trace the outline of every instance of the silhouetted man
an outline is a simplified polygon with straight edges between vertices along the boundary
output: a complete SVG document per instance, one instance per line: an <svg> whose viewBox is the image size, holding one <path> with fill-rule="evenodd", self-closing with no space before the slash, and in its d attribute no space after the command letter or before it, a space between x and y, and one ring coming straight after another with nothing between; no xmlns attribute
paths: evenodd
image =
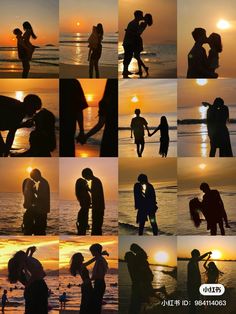
<svg viewBox="0 0 236 314"><path fill-rule="evenodd" d="M36 169L33 169L30 174L30 176L34 181L38 183L37 196L36 200L35 217L35 235L46 235L47 219L47 215L50 211L50 188L48 182L45 178L42 177L40 170Z"/></svg>
<svg viewBox="0 0 236 314"><path fill-rule="evenodd" d="M15 135L18 128L24 127L23 119L27 117L31 117L40 109L42 105L41 100L37 95L29 94L24 98L23 102L13 98L4 96L0 96L0 131L8 131L5 143L0 132L0 156L4 156L7 157L14 141Z"/></svg>
<svg viewBox="0 0 236 314"><path fill-rule="evenodd" d="M91 280L95 281L94 282L94 286L93 293L94 299L93 297L94 307L93 314L101 314L102 308L103 297L105 292L106 287L105 278L106 272L107 274L108 266L107 262L105 259L102 255L102 247L100 244L96 243L96 244L91 245L90 250L91 253L96 259L93 269L92 274Z"/></svg>
<svg viewBox="0 0 236 314"><path fill-rule="evenodd" d="M102 228L104 215L105 205L104 195L102 183L99 178L95 177L91 169L89 168L85 168L82 172L82 177L88 181L91 181L91 185L90 189L92 200L92 230L91 234L94 235L102 235Z"/></svg>
<svg viewBox="0 0 236 314"><path fill-rule="evenodd" d="M207 222L207 228L211 230L210 231L211 235L217 235L217 224L219 224L219 227L221 231L221 235L225 235L225 232L223 224L223 220L225 220L226 227L229 228L228 220L227 216L222 199L221 200L220 193L216 190L211 190L208 184L206 183L201 183L200 188L204 193L203 199L201 204L203 213L206 218Z"/></svg>
<svg viewBox="0 0 236 314"><path fill-rule="evenodd" d="M199 289L201 285L201 276L198 262L205 258L206 256L211 254L213 252L208 252L200 256L200 254L199 250L195 249L191 251L191 258L188 263L187 270L187 290L189 299L191 302L190 309L189 313L193 314L196 313L196 309L195 304L194 305L195 300L199 300L200 294Z"/></svg>
<svg viewBox="0 0 236 314"><path fill-rule="evenodd" d="M209 68L208 65L208 60L207 56L206 51L202 46L207 42L206 30L202 28L195 28L193 32L192 31L192 35L195 41L195 43L188 55L188 65L187 78L216 78L219 76L215 73L211 73Z"/></svg>

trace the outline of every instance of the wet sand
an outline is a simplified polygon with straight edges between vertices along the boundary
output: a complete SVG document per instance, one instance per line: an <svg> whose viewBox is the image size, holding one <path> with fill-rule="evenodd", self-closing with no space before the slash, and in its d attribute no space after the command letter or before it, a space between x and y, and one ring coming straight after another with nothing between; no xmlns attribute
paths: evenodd
<svg viewBox="0 0 236 314"><path fill-rule="evenodd" d="M89 78L89 70L88 65L72 65L68 64L60 63L60 78ZM100 77L101 78L116 78L118 77L117 66L109 66L99 65Z"/></svg>

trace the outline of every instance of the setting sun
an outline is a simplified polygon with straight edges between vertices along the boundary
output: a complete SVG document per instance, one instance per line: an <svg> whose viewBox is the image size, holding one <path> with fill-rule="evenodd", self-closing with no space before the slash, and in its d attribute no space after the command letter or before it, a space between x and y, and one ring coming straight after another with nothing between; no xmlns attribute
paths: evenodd
<svg viewBox="0 0 236 314"><path fill-rule="evenodd" d="M131 102L136 103L140 100L138 98L135 94L131 99Z"/></svg>
<svg viewBox="0 0 236 314"><path fill-rule="evenodd" d="M230 28L230 24L227 20L221 19L217 22L217 28L221 29L222 30L229 29Z"/></svg>
<svg viewBox="0 0 236 314"><path fill-rule="evenodd" d="M93 101L94 97L92 94L86 94L85 97L86 95L86 100L89 102Z"/></svg>
<svg viewBox="0 0 236 314"><path fill-rule="evenodd" d="M30 172L34 169L30 166L26 168L26 170L28 173L32 173Z"/></svg>
<svg viewBox="0 0 236 314"><path fill-rule="evenodd" d="M76 25L79 26L80 26L80 22L77 22Z"/></svg>
<svg viewBox="0 0 236 314"><path fill-rule="evenodd" d="M218 250L213 250L212 252L211 259L220 259L222 257L222 253Z"/></svg>
<svg viewBox="0 0 236 314"><path fill-rule="evenodd" d="M196 79L196 83L200 86L203 86L207 84L208 82L208 80L206 79Z"/></svg>
<svg viewBox="0 0 236 314"><path fill-rule="evenodd" d="M157 263L162 263L160 264L164 263L167 263L169 259L169 256L167 252L163 251L158 251L155 255L155 259Z"/></svg>

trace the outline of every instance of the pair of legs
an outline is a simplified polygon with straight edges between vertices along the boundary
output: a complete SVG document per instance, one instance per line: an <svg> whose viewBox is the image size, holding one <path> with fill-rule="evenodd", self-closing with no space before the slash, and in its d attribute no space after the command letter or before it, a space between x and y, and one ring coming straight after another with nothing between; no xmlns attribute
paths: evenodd
<svg viewBox="0 0 236 314"><path fill-rule="evenodd" d="M104 210L102 211L94 209L93 208L92 215L92 230L91 235L102 235L102 228L103 224Z"/></svg>
<svg viewBox="0 0 236 314"><path fill-rule="evenodd" d="M37 235L46 235L47 221L47 213L37 212L35 214L35 229L34 234Z"/></svg>
<svg viewBox="0 0 236 314"><path fill-rule="evenodd" d="M23 71L22 74L22 78L27 78L30 70L30 61L27 59L23 59L21 60L22 62Z"/></svg>
<svg viewBox="0 0 236 314"><path fill-rule="evenodd" d="M24 296L25 298L25 314L48 314L48 288L44 280L36 280L30 284L25 290Z"/></svg>
<svg viewBox="0 0 236 314"><path fill-rule="evenodd" d="M124 45L124 52L123 69L123 73L122 73L124 78L127 78L130 73L128 70L129 65L133 57L134 51L132 46L128 45Z"/></svg>
<svg viewBox="0 0 236 314"><path fill-rule="evenodd" d="M150 221L153 233L153 235L158 235L158 228L156 220L155 213L151 214L148 215ZM145 226L145 220L139 223L139 235L143 235L143 231Z"/></svg>
<svg viewBox="0 0 236 314"><path fill-rule="evenodd" d="M77 227L78 235L86 235L86 231L88 226L88 216L89 208L81 208L78 214L77 219Z"/></svg>
<svg viewBox="0 0 236 314"><path fill-rule="evenodd" d="M100 279L98 281L98 279L94 281L94 291L93 289L94 297L94 309L93 314L101 314L102 308L103 297L105 292L106 286L105 281Z"/></svg>
<svg viewBox="0 0 236 314"><path fill-rule="evenodd" d="M139 72L135 74L141 75L140 76L141 78L142 74L142 67L145 71L147 76L149 75L149 71L148 73L149 68L145 65L140 56L140 52L135 52L134 54L134 58L137 60Z"/></svg>
<svg viewBox="0 0 236 314"><path fill-rule="evenodd" d="M210 231L211 235L217 235L217 223L215 223L210 226ZM225 231L223 223L223 220L219 221L221 222L218 222L221 233L221 235L225 235Z"/></svg>
<svg viewBox="0 0 236 314"><path fill-rule="evenodd" d="M92 78L93 78L93 69L95 70L95 74L96 78L98 78L100 77L98 63L101 56L102 50L102 45L99 45L97 48L92 50L89 61L89 77Z"/></svg>
<svg viewBox="0 0 236 314"><path fill-rule="evenodd" d="M142 157L142 154L144 150L145 145L144 138L138 139L136 137L135 141L137 153L138 157Z"/></svg>

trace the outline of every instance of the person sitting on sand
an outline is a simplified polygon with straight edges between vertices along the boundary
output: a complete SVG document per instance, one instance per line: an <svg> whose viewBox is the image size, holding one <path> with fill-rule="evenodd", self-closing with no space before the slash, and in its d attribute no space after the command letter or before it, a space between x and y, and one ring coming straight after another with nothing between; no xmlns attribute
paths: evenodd
<svg viewBox="0 0 236 314"><path fill-rule="evenodd" d="M149 135L148 122L142 117L140 117L140 113L141 113L140 109L135 109L135 113L136 117L133 118L131 122L131 138L133 138L133 134L134 134L135 142L137 149L137 153L138 157L142 157L142 155L144 148L145 144L144 135L144 127L147 131Z"/></svg>
<svg viewBox="0 0 236 314"><path fill-rule="evenodd" d="M1 301L2 307L2 313L6 313L5 312L6 303L9 302L9 301L7 297L7 291L8 290L4 289L2 297L2 303Z"/></svg>
<svg viewBox="0 0 236 314"><path fill-rule="evenodd" d="M160 144L159 155L161 155L163 157L167 157L169 145L169 128L167 120L168 119L164 116L162 116L160 121L160 125L151 133L148 135L150 136L154 135L159 129L160 131Z"/></svg>
<svg viewBox="0 0 236 314"><path fill-rule="evenodd" d="M210 255L208 255L208 257L206 261L204 262L203 267L205 268L206 272L205 271L206 279L206 283L209 284L217 284L219 280L219 277L223 275L224 273L219 270L214 262L212 262L212 261L208 263L209 259L210 259Z"/></svg>
<svg viewBox="0 0 236 314"><path fill-rule="evenodd" d="M17 46L18 56L19 60L21 60L23 69L22 74L22 78L27 78L30 68L30 64L28 54L27 47L23 38L22 34L23 34L21 30L18 28L17 28L13 30L13 34L16 35L17 42Z"/></svg>

